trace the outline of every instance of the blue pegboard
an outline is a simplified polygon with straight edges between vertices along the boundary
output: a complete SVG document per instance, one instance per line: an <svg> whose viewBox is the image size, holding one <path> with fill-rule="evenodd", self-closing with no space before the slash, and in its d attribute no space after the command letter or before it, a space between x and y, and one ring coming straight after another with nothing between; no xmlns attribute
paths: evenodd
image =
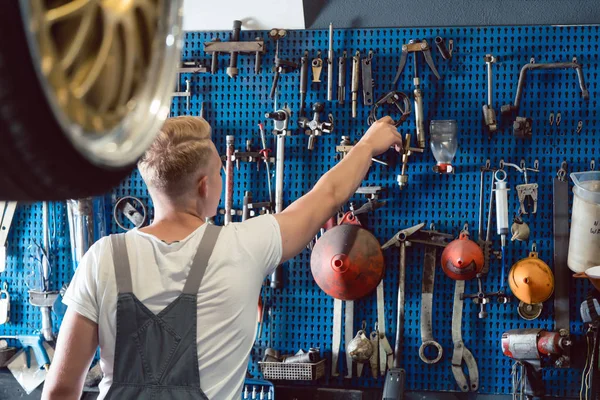
<svg viewBox="0 0 600 400"><path fill-rule="evenodd" d="M383 244L400 229L420 222L435 223L438 230L457 235L465 222L469 224L472 234L476 232L479 201L479 168L488 159L497 167L501 159L518 164L524 158L530 167L537 158L542 171L530 174L530 182L540 183L538 214L527 218L541 258L552 266L552 180L564 159L572 172L587 170L600 145L597 121L599 26L567 27L524 26L520 27L335 30L334 48L338 57L345 49L350 56L358 49L363 57L371 48L374 52L375 98L392 89L412 93L412 65L410 59L396 88L392 86L403 44L414 38L426 38L431 45L437 35L454 40L454 58L445 62L434 50L434 61L443 78L438 82L420 59L426 119L457 119L460 129L460 145L455 161L457 173L446 177L430 172L435 160L429 151L411 158L409 166L409 188L401 193L396 185L397 159L392 153L385 156L393 165L389 167L373 165L365 183L384 186L388 206L367 217L365 224ZM243 149L247 138L252 138L256 147L260 142L257 125L261 121L269 130L272 124L263 115L275 107L268 95L273 75L274 44L270 42L260 75L254 75L254 56L240 56L238 79L230 79L225 73L229 56L221 56L218 74L181 75L180 80L192 79L191 110L186 110L185 98L173 100L172 115L199 115L202 101L218 151L225 153L225 135L235 135L237 149ZM252 352L251 373L259 377L257 362L268 345L290 354L301 348L320 347L327 356L330 352L333 301L316 286L310 272L310 252L306 250L285 265L286 287L282 290L263 289L271 313L265 313L265 327ZM296 126L299 113L299 71L282 75L277 98L278 106L287 105L292 111L293 136L286 139L286 171L284 203L288 204L308 191L323 173L335 165L335 147L342 135L358 140L366 129L368 109L359 101L358 119L351 119L349 87L351 68L348 64L346 105L326 101L326 83L308 89L307 111L316 100L325 104L325 113L333 113L336 124L334 132L319 138L313 152L306 150L307 136ZM424 365L418 357L422 250L417 246L407 250L406 315L402 366L406 369L408 390L458 390L450 369L452 349L451 323L454 282L437 269L434 296L434 336L446 350L443 360L435 365ZM553 330L552 303L547 301L541 318L529 323L518 318L515 300L507 305L490 304L488 319L478 320L476 306L466 300L463 321L463 335L466 346L473 352L480 369L480 393L511 393L511 360L501 355L500 334L509 329L536 327ZM575 76L571 71L536 72L528 77L520 114L534 119L533 139L528 141L513 139L509 121L501 121L504 128L489 140L483 127L481 108L486 98L486 67L482 57L489 52L499 58L494 67L494 105L498 114L501 105L513 102L520 68L533 57L539 62L570 61L574 55L582 63L590 92L590 102L582 101ZM0 334L27 332L40 325L37 311L26 305L26 288L23 282L23 254L27 241L41 237L40 206L20 206L9 240L9 264L4 278L9 281L13 301L11 325L0 326ZM319 50L326 55L328 32L320 31L291 31L280 43L280 57L298 61L306 49L312 59ZM255 164L241 163L234 179L234 208L241 208L244 190L251 190L256 201L268 200L264 168L257 172ZM386 250L385 294L388 338L395 338L398 253L395 249ZM561 398L579 394L580 369L561 370L545 370L547 392ZM201 45L218 37L227 42L230 32L191 32L186 35L183 59L210 62ZM55 206L61 209L57 233L59 269L55 275L57 286L70 279L71 272L63 205ZM147 191L137 171L120 186L106 196L107 212L119 197L132 194L150 205ZM582 332L578 307L590 285L582 280L571 281L571 328L576 335ZM355 303L355 331L365 319L370 328L376 320L375 293ZM363 378L325 378L322 385L352 387L382 387L383 379L372 379L365 370ZM507 253L507 266L528 255L531 244L510 243ZM518 210L514 186L523 182L515 170L508 170L511 212ZM493 261L484 287L495 291L499 279L500 261ZM242 32L242 41L261 37L268 43L267 32ZM547 124L549 113L562 113L561 126ZM414 132L413 116L400 129L401 133ZM466 293L476 292L476 282L467 282ZM576 134L577 121L583 121L583 130ZM493 234L496 249L500 239ZM272 136L269 147L275 148Z"/></svg>

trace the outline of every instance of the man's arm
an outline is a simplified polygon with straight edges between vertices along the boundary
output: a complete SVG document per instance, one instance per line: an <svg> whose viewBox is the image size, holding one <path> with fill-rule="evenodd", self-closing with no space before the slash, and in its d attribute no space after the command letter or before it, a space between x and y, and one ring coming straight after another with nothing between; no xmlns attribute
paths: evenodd
<svg viewBox="0 0 600 400"><path fill-rule="evenodd" d="M52 363L43 388L42 400L76 400L80 399L86 375L88 371L98 344L98 328L97 324L69 308L62 323Z"/></svg>
<svg viewBox="0 0 600 400"><path fill-rule="evenodd" d="M373 124L355 147L345 156L343 160L323 176L320 179L311 191L293 203L281 213L275 215L280 227L282 242L282 262L292 258L301 252L324 224L352 196L364 178L371 164L371 158L384 152L394 145L398 146L402 145L402 138L393 124L391 117L384 117Z"/></svg>

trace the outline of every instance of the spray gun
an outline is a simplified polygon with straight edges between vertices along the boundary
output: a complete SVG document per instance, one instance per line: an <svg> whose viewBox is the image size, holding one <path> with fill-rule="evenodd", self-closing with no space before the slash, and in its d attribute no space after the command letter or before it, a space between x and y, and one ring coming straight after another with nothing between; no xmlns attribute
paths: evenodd
<svg viewBox="0 0 600 400"><path fill-rule="evenodd" d="M30 350L33 350L39 368L42 368L48 370L50 365L50 359L44 346L44 339L43 335L17 335L15 336L1 336L0 339L11 339L18 340L21 344L23 348L27 351L27 368L31 368L30 355Z"/></svg>
<svg viewBox="0 0 600 400"><path fill-rule="evenodd" d="M512 371L513 379L513 398L527 399L544 398L545 390L542 374L542 367L547 366L554 366L559 368L569 361L565 353L573 344L567 332L550 332L539 329L516 329L503 333L501 344L504 355L516 361Z"/></svg>

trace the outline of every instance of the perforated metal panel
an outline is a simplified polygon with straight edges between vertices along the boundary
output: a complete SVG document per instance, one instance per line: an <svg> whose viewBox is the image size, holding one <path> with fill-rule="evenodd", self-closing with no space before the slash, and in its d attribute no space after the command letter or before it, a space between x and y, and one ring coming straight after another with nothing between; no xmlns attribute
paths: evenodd
<svg viewBox="0 0 600 400"><path fill-rule="evenodd" d="M389 168L373 164L365 184L385 186L388 205L367 217L363 224L383 243L399 230L421 222L434 223L438 230L457 235L465 222L476 237L479 202L479 169L489 157L494 167L503 159L517 164L523 158L530 167L537 158L542 171L530 174L530 182L540 183L538 214L526 217L541 258L552 266L552 180L564 159L574 171L587 170L599 147L597 112L599 27L526 27L336 30L334 44L337 58L345 49L350 56L358 49L363 57L372 48L374 57L375 98L392 89L412 93L412 61L408 62L397 87L392 87L402 45L413 38L426 38L431 45L437 35L454 40L454 57L447 63L434 50L434 61L443 78L437 82L419 55L426 119L455 119L459 122L460 146L455 160L456 174L442 177L430 171L435 161L430 151L412 157L409 166L409 188L401 193L395 182L400 169L393 153L382 157L393 163ZM239 57L240 74L234 81L224 73L230 56L221 56L218 74L181 75L182 88L186 77L192 81L191 111L186 110L185 98L174 99L172 115L199 115L201 103L213 128L213 137L219 151L225 153L225 135L236 135L236 148L242 150L249 137L259 146L258 122L271 126L263 114L275 108L269 97L275 46L270 42L260 75L254 75L254 56ZM285 265L286 283L284 290L263 289L266 300L265 325L252 353L250 372L258 377L258 363L267 345L288 353L317 346L330 356L333 301L316 286L310 272L310 252L306 250ZM434 337L443 345L445 354L440 364L424 365L418 357L420 300L423 249L418 245L407 250L406 316L402 365L407 371L407 387L411 390L458 390L449 366L452 352L451 325L454 284L438 267L434 295ZM343 134L357 141L367 128L366 119L369 110L363 106L361 91L358 118L350 118L350 68L348 64L346 105L326 101L326 84L309 88L307 109L317 100L335 117L335 131L318 139L314 152L306 149L308 137L297 127L286 141L284 204L289 204L311 188L321 175L335 165L335 147ZM535 327L553 330L552 303L547 301L541 318L529 323L518 318L515 298L509 305L490 304L488 319L478 320L476 305L465 301L463 332L464 342L478 360L481 393L510 393L511 361L502 355L499 338L506 329ZM489 140L483 130L481 109L486 97L486 71L483 55L493 53L500 61L494 65L494 105L499 115L500 105L513 103L520 68L534 56L537 62L570 61L574 55L583 64L590 91L590 102L583 102L573 71L535 72L528 77L520 114L534 119L533 140L527 141L513 139L509 121L502 121L504 129ZM13 324L0 327L0 333L27 332L39 325L39 314L25 303L23 252L26 243L34 237L41 239L40 206L21 206L10 238L9 265L4 278L9 280L13 299ZM280 43L280 57L298 62L305 49L313 58L319 49L326 56L328 35L326 31L292 31ZM268 200L264 167L242 162L235 176L234 208L241 208L244 190L251 190L256 201ZM385 294L387 335L392 343L395 336L398 250L386 250ZM562 398L579 393L580 370L547 370L545 374L548 393ZM298 71L281 76L277 101L279 106L287 105L293 112L291 126L296 127L299 114ZM201 44L217 37L229 41L229 32L206 33L188 32L182 59L210 61ZM124 195L135 195L147 203L150 199L137 171L107 198L109 205ZM71 273L63 210L61 214L58 252L61 266L56 276L57 284L69 280ZM356 302L354 328L358 330L363 319L371 330L376 320L375 293ZM571 322L573 332L581 333L578 307L590 285L576 279L571 282ZM367 368L362 379L326 378L324 384L357 387L381 387L384 379L367 377ZM508 246L507 267L527 255L531 244L516 242ZM523 182L519 174L508 168L510 212L516 212L518 205L514 186ZM485 283L486 290L497 290L501 263L495 259ZM267 32L242 32L242 40L251 40L258 36L268 41ZM549 126L548 119L550 112L563 114L560 126ZM402 133L414 132L414 116L400 129ZM475 282L467 282L466 293L477 291ZM577 121L583 121L583 130L576 134ZM486 179L486 210L490 179ZM499 248L499 238L493 234L495 248ZM355 195L353 202L360 203L365 199ZM270 147L275 147L271 136Z"/></svg>

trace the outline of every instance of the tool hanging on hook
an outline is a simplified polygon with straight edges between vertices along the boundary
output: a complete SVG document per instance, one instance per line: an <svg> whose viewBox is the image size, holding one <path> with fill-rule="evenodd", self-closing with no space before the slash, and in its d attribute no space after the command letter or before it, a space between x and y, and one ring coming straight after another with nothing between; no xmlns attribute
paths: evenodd
<svg viewBox="0 0 600 400"><path fill-rule="evenodd" d="M279 110L265 114L265 117L273 120L274 125L273 132L277 139L276 162L275 202L275 212L279 213L283 211L283 194L284 172L285 144L285 140L286 136L290 135L289 127L290 113L290 109L284 108ZM270 286L275 289L283 289L283 271L280 264L270 277Z"/></svg>
<svg viewBox="0 0 600 400"><path fill-rule="evenodd" d="M272 29L269 33L269 38L275 41L276 45L275 58L273 69L274 75L273 81L270 92L270 98L273 99L276 93L281 73L282 74L290 73L298 68L298 66L295 62L287 60L280 58L279 53L279 41L287 35L287 31L283 29Z"/></svg>
<svg viewBox="0 0 600 400"><path fill-rule="evenodd" d="M430 46L426 40L422 40L415 39L402 46L402 53L397 73L393 82L395 88L406 64L409 53L415 53L413 57L413 62L414 76L413 80L414 90L414 106L416 122L417 147L424 149L426 144L423 107L423 92L421 88L421 80L418 73L418 62L417 53L422 53L427 64L437 79L441 78L433 62Z"/></svg>
<svg viewBox="0 0 600 400"><path fill-rule="evenodd" d="M517 193L520 205L519 215L528 214L527 209L526 202L532 203L532 214L537 213L538 189L538 183L528 183L527 171L535 172L539 172L539 162L536 158L534 162L534 168L530 168L526 167L525 161L521 159L520 166L511 163L507 163L501 160L502 169L505 166L509 166L515 169L522 174L525 183L516 186Z"/></svg>
<svg viewBox="0 0 600 400"><path fill-rule="evenodd" d="M372 62L374 54L372 50L369 50L367 57L363 58L361 62L362 70L361 68L362 74L363 98L363 104L369 106L373 104L374 80L372 74Z"/></svg>
<svg viewBox="0 0 600 400"><path fill-rule="evenodd" d="M337 99L340 105L344 105L346 96L346 66L347 52L343 50L343 55L338 58L338 78L337 95Z"/></svg>
<svg viewBox="0 0 600 400"><path fill-rule="evenodd" d="M358 94L359 86L360 64L360 52L356 51L355 55L352 58L352 65L351 88L352 114L352 119L357 117Z"/></svg>
<svg viewBox="0 0 600 400"><path fill-rule="evenodd" d="M321 103L314 103L312 107L313 115L313 119L311 120L304 116L299 118L298 125L301 129L305 129L305 134L309 135L308 146L307 145L308 150L313 150L315 139L323 134L330 133L334 130L334 122L333 115L330 113L328 117L328 122L320 121L320 116L324 109L324 105Z"/></svg>
<svg viewBox="0 0 600 400"><path fill-rule="evenodd" d="M334 65L334 61L333 38L333 26L331 22L329 25L329 45L328 49L327 70L327 101L333 101L333 87Z"/></svg>

